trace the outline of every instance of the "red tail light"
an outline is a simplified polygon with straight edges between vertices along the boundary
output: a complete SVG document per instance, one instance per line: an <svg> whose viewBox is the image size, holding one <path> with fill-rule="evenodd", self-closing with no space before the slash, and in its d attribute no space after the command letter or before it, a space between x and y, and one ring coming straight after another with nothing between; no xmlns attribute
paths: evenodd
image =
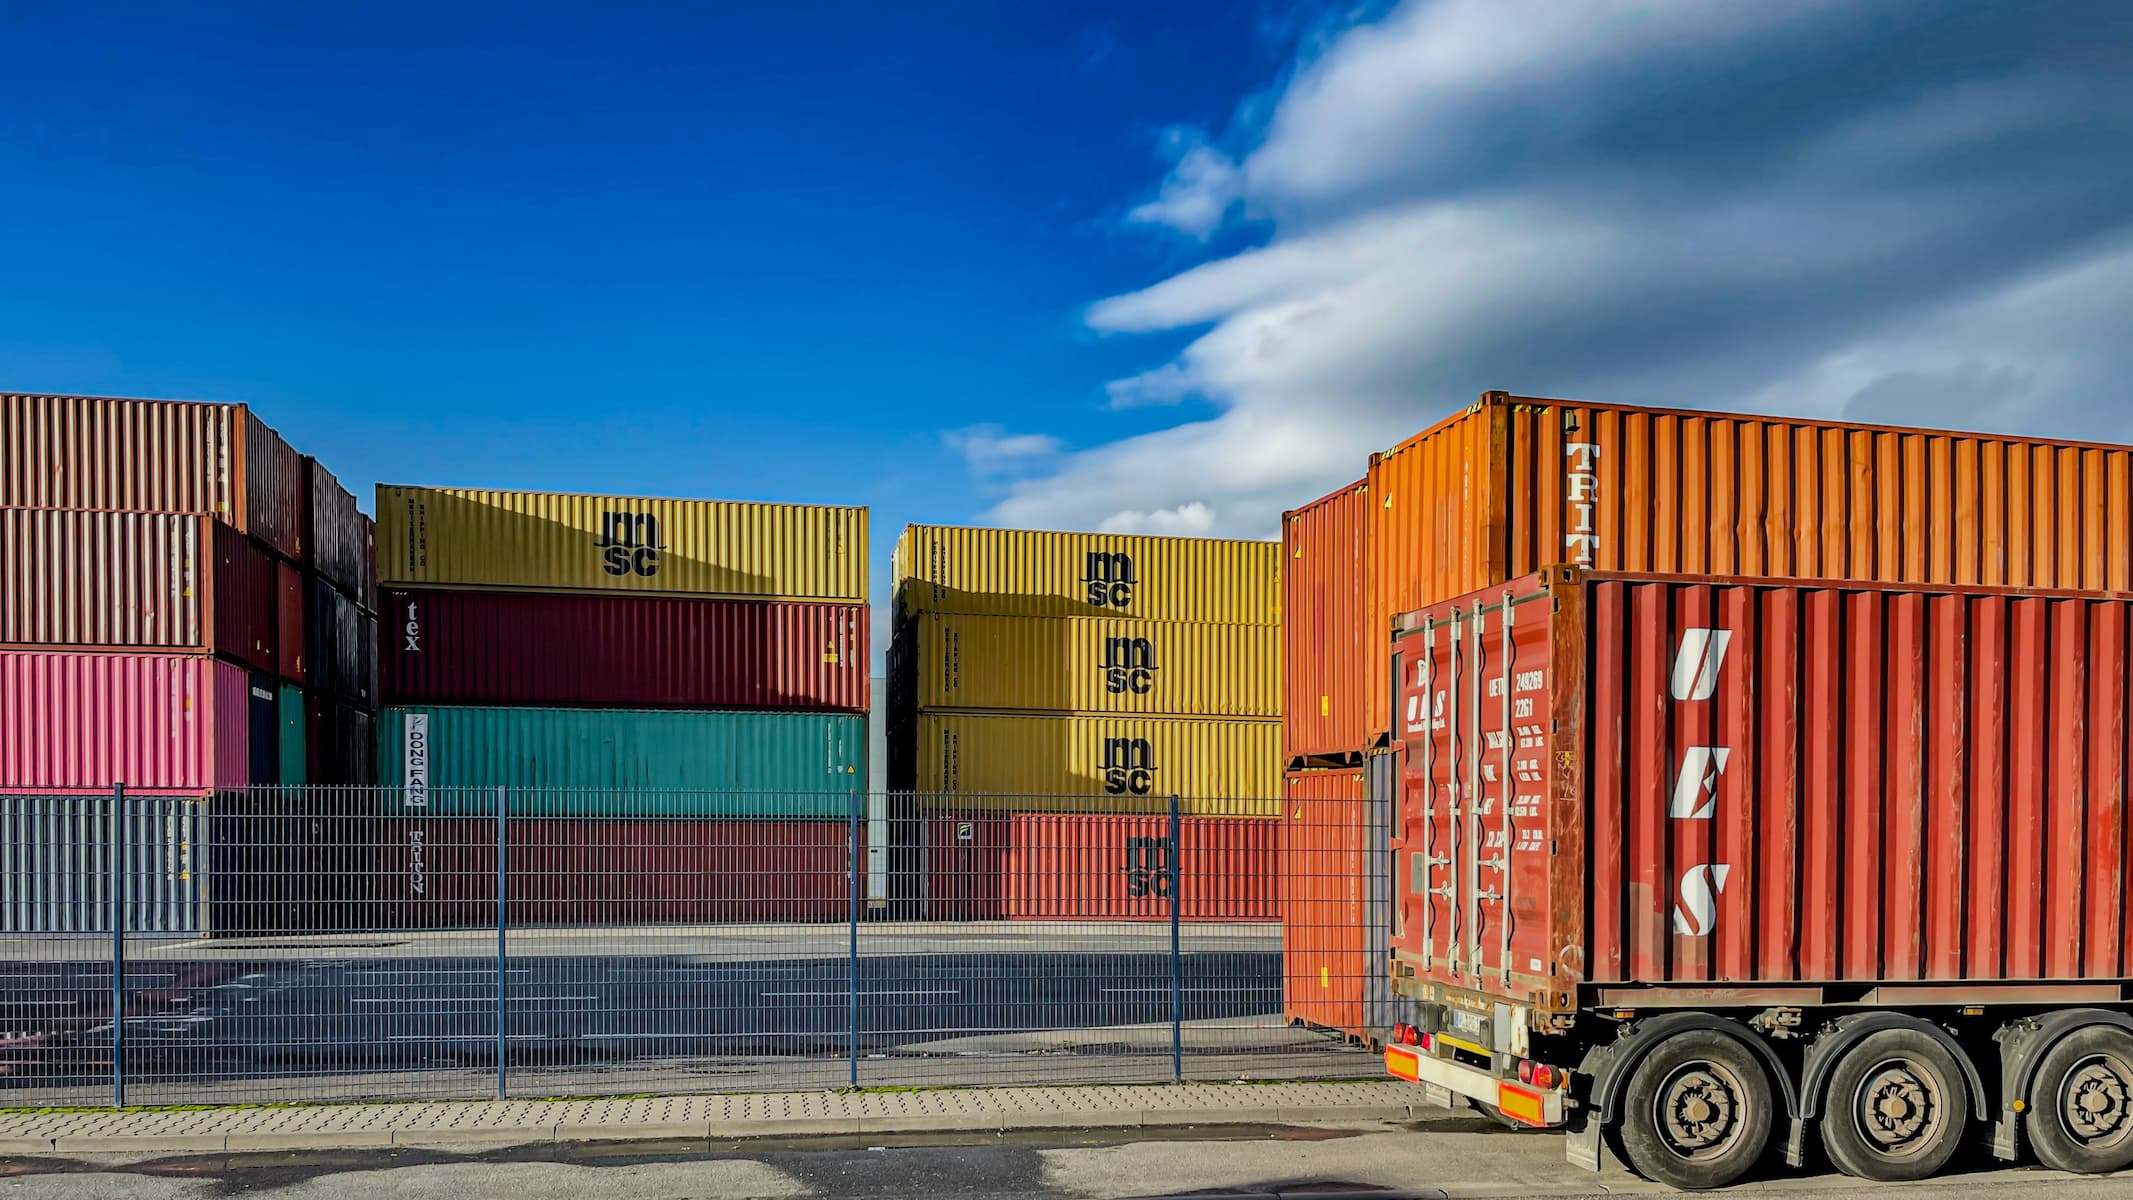
<svg viewBox="0 0 2133 1200"><path fill-rule="evenodd" d="M1538 1064L1533 1066L1531 1082L1533 1086L1541 1088L1552 1088L1560 1081L1557 1070L1550 1066Z"/></svg>
<svg viewBox="0 0 2133 1200"><path fill-rule="evenodd" d="M1421 1045L1418 1028L1403 1022L1396 1025L1393 1031L1393 1038L1396 1043L1406 1045Z"/></svg>
<svg viewBox="0 0 2133 1200"><path fill-rule="evenodd" d="M1529 1060L1520 1059L1517 1066L1517 1077L1522 1084L1535 1084L1535 1073L1534 1064Z"/></svg>

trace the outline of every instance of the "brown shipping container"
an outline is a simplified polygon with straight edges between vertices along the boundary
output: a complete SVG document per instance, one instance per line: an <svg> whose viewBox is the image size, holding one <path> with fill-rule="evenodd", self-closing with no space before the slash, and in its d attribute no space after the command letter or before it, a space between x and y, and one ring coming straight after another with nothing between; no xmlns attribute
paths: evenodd
<svg viewBox="0 0 2133 1200"><path fill-rule="evenodd" d="M305 494L300 457L245 405L8 393L0 395L0 508L25 507L199 514L214 517L248 532L288 558L302 559Z"/></svg>
<svg viewBox="0 0 2133 1200"><path fill-rule="evenodd" d="M1362 673L1383 671L1383 656L1366 636L1366 538L1369 496L1367 481L1357 481L1284 516L1282 629L1284 664L1284 754L1292 768L1357 764L1372 735L1362 699L1369 693Z"/></svg>
<svg viewBox="0 0 2133 1200"><path fill-rule="evenodd" d="M1292 773L1287 777L1286 811L1279 857L1280 914L1283 930L1284 1014L1289 1020L1359 1036L1364 1034L1364 996L1367 982L1384 967L1368 950L1366 870L1368 871L1365 776L1360 767Z"/></svg>
<svg viewBox="0 0 2133 1200"><path fill-rule="evenodd" d="M82 648L147 648L212 652L263 671L276 670L279 644L274 560L265 548L228 526L194 516L0 509L0 645Z"/></svg>
<svg viewBox="0 0 2133 1200"><path fill-rule="evenodd" d="M1370 634L1380 637L1393 616L1563 562L1596 569L2075 589L2133 590L2133 448L1748 415L1635 408L1487 393L1476 405L1370 460ZM1389 725L1384 674L1372 670L1359 694L1374 735Z"/></svg>
<svg viewBox="0 0 2133 1200"><path fill-rule="evenodd" d="M1180 918L1195 921L1269 921L1276 916L1275 859L1280 823L1247 818L1183 817L1179 829L1180 853L1173 864L1168 817L1098 815L1082 813L979 813L931 815L927 823L927 895L922 911L929 920L1168 920L1170 913L1168 873L1175 864L1181 879Z"/></svg>
<svg viewBox="0 0 2133 1200"><path fill-rule="evenodd" d="M513 924L620 924L645 922L844 921L849 916L853 865L845 820L580 820L520 818L507 822L506 919ZM385 929L492 925L496 922L496 826L493 818L389 818L358 825L363 840L376 847L378 922Z"/></svg>
<svg viewBox="0 0 2133 1200"><path fill-rule="evenodd" d="M479 591L386 589L381 666L386 703L866 710L868 693L868 606L856 604Z"/></svg>
<svg viewBox="0 0 2133 1200"><path fill-rule="evenodd" d="M1618 1000L1633 985L1786 985L1811 1005L1823 984L2118 980L2133 977L2127 790L2133 699L2133 595L1609 574L1555 568L1409 616L1395 650L1405 742L1396 864L1398 957L1424 981L1484 992L1549 1013Z"/></svg>
<svg viewBox="0 0 2133 1200"><path fill-rule="evenodd" d="M377 611L376 576L372 522L359 511L357 501L317 459L306 456L303 460L308 501L306 543L313 569L353 599L366 611Z"/></svg>

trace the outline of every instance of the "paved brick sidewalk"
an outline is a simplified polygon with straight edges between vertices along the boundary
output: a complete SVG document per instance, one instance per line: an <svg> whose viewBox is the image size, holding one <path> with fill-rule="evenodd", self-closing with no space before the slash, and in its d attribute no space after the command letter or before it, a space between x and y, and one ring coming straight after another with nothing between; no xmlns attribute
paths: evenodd
<svg viewBox="0 0 2133 1200"><path fill-rule="evenodd" d="M1420 1106L1420 1091L1400 1082L995 1088L894 1093L773 1093L575 1101L482 1101L160 1111L0 1112L0 1154L213 1152L288 1149L354 1149L403 1146L455 1149L570 1140L703 1140L795 1135L1241 1124L1408 1119Z"/></svg>

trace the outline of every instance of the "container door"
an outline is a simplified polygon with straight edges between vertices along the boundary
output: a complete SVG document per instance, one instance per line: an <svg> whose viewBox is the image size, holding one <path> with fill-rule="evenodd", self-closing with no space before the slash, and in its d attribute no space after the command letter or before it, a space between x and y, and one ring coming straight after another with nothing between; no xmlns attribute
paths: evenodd
<svg viewBox="0 0 2133 1200"><path fill-rule="evenodd" d="M248 712L250 759L248 781L256 785L271 786L279 781L279 756L280 732L278 714L278 695L273 677L263 674L253 674L248 681Z"/></svg>

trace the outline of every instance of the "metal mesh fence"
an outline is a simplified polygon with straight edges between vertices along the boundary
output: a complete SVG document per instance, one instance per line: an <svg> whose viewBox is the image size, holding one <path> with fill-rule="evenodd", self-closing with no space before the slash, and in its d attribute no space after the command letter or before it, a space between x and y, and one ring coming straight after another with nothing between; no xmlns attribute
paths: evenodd
<svg viewBox="0 0 2133 1200"><path fill-rule="evenodd" d="M177 797L95 793L0 794L0 1104L185 1103L1369 1076L1376 1064L1360 1047L1391 1022L1382 994L1388 829L1359 775L1353 786L1295 785L1279 817L1217 797L1112 797L614 790L271 788Z"/></svg>

